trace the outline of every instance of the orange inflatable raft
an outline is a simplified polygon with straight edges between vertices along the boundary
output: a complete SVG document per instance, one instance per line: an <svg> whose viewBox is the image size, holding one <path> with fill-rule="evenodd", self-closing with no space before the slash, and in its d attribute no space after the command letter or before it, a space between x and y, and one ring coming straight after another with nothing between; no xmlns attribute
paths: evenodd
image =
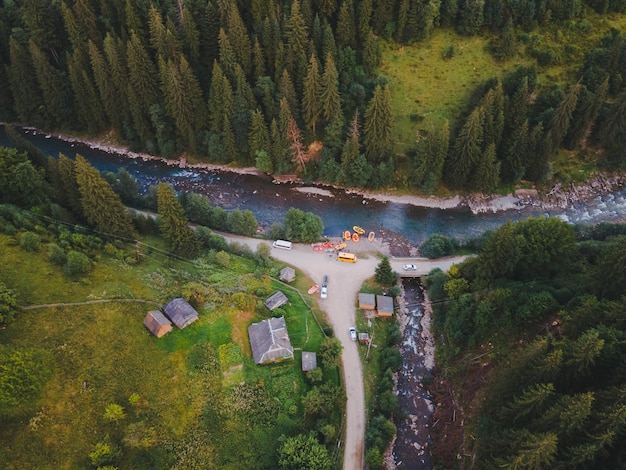
<svg viewBox="0 0 626 470"><path fill-rule="evenodd" d="M357 233L353 233L352 236L352 241L355 242L359 242L359 234Z"/></svg>
<svg viewBox="0 0 626 470"><path fill-rule="evenodd" d="M344 232L344 239L346 240L350 240L351 238L351 232L347 230L347 231Z"/></svg>

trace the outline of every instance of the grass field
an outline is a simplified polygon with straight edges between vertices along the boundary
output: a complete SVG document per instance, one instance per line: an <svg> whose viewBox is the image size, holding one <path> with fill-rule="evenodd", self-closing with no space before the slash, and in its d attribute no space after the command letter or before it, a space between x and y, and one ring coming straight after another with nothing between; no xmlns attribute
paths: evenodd
<svg viewBox="0 0 626 470"><path fill-rule="evenodd" d="M19 415L0 420L0 463L7 469L60 469L93 468L89 455L98 443L109 443L114 453L109 462L122 469L201 468L272 468L279 435L305 431L301 398L311 388L300 368L301 353L297 351L296 360L272 366L256 366L252 360L247 331L248 325L269 315L262 303L266 294L280 288L291 300L283 309L293 347L317 352L324 336L301 296L267 277L250 274L258 270L253 260L232 256L228 270L213 263L210 256L197 263L163 262L149 253L136 267L103 255L92 272L79 281L66 278L59 267L47 262L45 243L37 253L23 252L10 236L0 235L0 280L16 292L20 306L61 302L77 302L105 298L145 299L161 303L187 292L195 292L201 319L183 330L176 329L159 340L143 327L143 316L153 307L144 303L120 302L35 309L19 313L12 324L0 332L0 344L20 348L28 347L47 351L52 358L52 375L37 398ZM104 419L105 410L111 403L123 406L125 416L117 422ZM338 371L325 371L324 379L339 386ZM300 273L296 282L309 285ZM271 266L268 272L274 273L279 267Z"/></svg>
<svg viewBox="0 0 626 470"><path fill-rule="evenodd" d="M521 65L525 66L536 65L539 75L539 86L547 87L557 84L570 84L576 81L581 62L588 50L597 47L599 39L608 33L612 27L623 30L626 26L626 15L609 15L601 16L589 11L584 18L560 25L552 25L548 28L540 27L531 32L517 31L518 41L517 55L512 59L502 62L495 60L487 49L490 38L486 36L474 37L459 36L450 29L436 29L428 40L408 46L382 42L382 63L379 72L389 80L392 94L392 108L394 112L396 151L401 154L414 146L417 130L422 129L440 128L447 119L452 126L464 111L472 91L481 83L493 77L501 78L508 72ZM528 54L526 45L533 41L552 47L560 57L558 63L540 68L535 59ZM451 46L455 52L448 60L443 55Z"/></svg>

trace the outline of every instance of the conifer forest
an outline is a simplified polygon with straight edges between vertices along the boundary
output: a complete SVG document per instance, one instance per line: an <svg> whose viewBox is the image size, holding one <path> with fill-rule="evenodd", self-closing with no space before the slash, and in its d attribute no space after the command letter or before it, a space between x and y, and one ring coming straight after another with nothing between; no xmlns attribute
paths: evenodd
<svg viewBox="0 0 626 470"><path fill-rule="evenodd" d="M541 27L557 36L566 28L584 37L592 27L587 16L620 15L626 7L625 0L282 0L198 0L176 1L25 0L3 2L0 12L0 82L0 120L86 136L107 136L136 150L172 158L183 155L198 161L256 167L271 174L289 174L334 184L371 188L398 186L431 194L441 185L452 189L489 192L525 180L539 184L552 178L551 159L557 152L594 148L603 150L596 164L608 168L622 168L626 157L618 144L624 140L626 45L624 35L614 28L588 46L588 51L556 50L544 34L544 43L529 39L528 33ZM439 28L447 28L462 36L487 35L491 54L499 61L519 59L521 47L532 60L503 77L486 81L474 90L461 115L443 125L420 131L407 151L397 152L389 79L378 70L384 59L381 44L414 44L426 41ZM580 57L574 76L555 84L540 83L541 68ZM456 54L451 45L445 56Z"/></svg>

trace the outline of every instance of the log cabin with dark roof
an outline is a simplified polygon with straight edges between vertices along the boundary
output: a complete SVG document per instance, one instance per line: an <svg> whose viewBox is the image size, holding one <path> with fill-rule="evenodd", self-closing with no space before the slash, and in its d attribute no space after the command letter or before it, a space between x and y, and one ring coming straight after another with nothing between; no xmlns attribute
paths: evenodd
<svg viewBox="0 0 626 470"><path fill-rule="evenodd" d="M148 312L144 320L144 324L148 330L158 338L159 338L172 331L173 327L171 322L164 316L162 312L156 310Z"/></svg>
<svg viewBox="0 0 626 470"><path fill-rule="evenodd" d="M179 328L182 329L199 319L198 313L187 301L182 298L175 298L163 307L164 314Z"/></svg>
<svg viewBox="0 0 626 470"><path fill-rule="evenodd" d="M248 327L249 336L253 357L256 364L267 364L279 362L294 358L294 354L286 326L284 317L271 318L252 324Z"/></svg>
<svg viewBox="0 0 626 470"><path fill-rule="evenodd" d="M268 298L263 304L271 311L275 310L283 305L288 303L289 301L285 294L281 291L277 291Z"/></svg>

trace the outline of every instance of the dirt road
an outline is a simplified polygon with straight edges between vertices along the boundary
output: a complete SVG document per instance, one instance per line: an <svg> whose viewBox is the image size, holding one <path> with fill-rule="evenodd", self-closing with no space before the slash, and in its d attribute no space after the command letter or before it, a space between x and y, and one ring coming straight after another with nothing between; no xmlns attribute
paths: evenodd
<svg viewBox="0 0 626 470"><path fill-rule="evenodd" d="M344 470L363 469L365 422L365 409L362 370L356 342L349 340L349 328L355 324L355 310L357 294L364 280L374 275L375 269L380 261L378 254L386 254L384 245L363 243L359 246L352 245L352 251L358 253L358 261L354 263L337 262L334 254L313 251L309 245L294 244L292 250L272 248L271 253L273 258L291 264L305 273L320 285L325 274L329 276L328 297L319 301L320 307L324 310L337 338L341 341L343 348L342 360L347 401L346 414L346 432L344 445ZM446 270L454 263L460 262L463 258L449 258L439 261L406 258L392 261L392 268L398 272L402 272L402 264L410 262L417 265L418 270L410 274L425 274L436 267ZM227 240L246 244L254 250L261 243L271 244L271 242L223 234Z"/></svg>

